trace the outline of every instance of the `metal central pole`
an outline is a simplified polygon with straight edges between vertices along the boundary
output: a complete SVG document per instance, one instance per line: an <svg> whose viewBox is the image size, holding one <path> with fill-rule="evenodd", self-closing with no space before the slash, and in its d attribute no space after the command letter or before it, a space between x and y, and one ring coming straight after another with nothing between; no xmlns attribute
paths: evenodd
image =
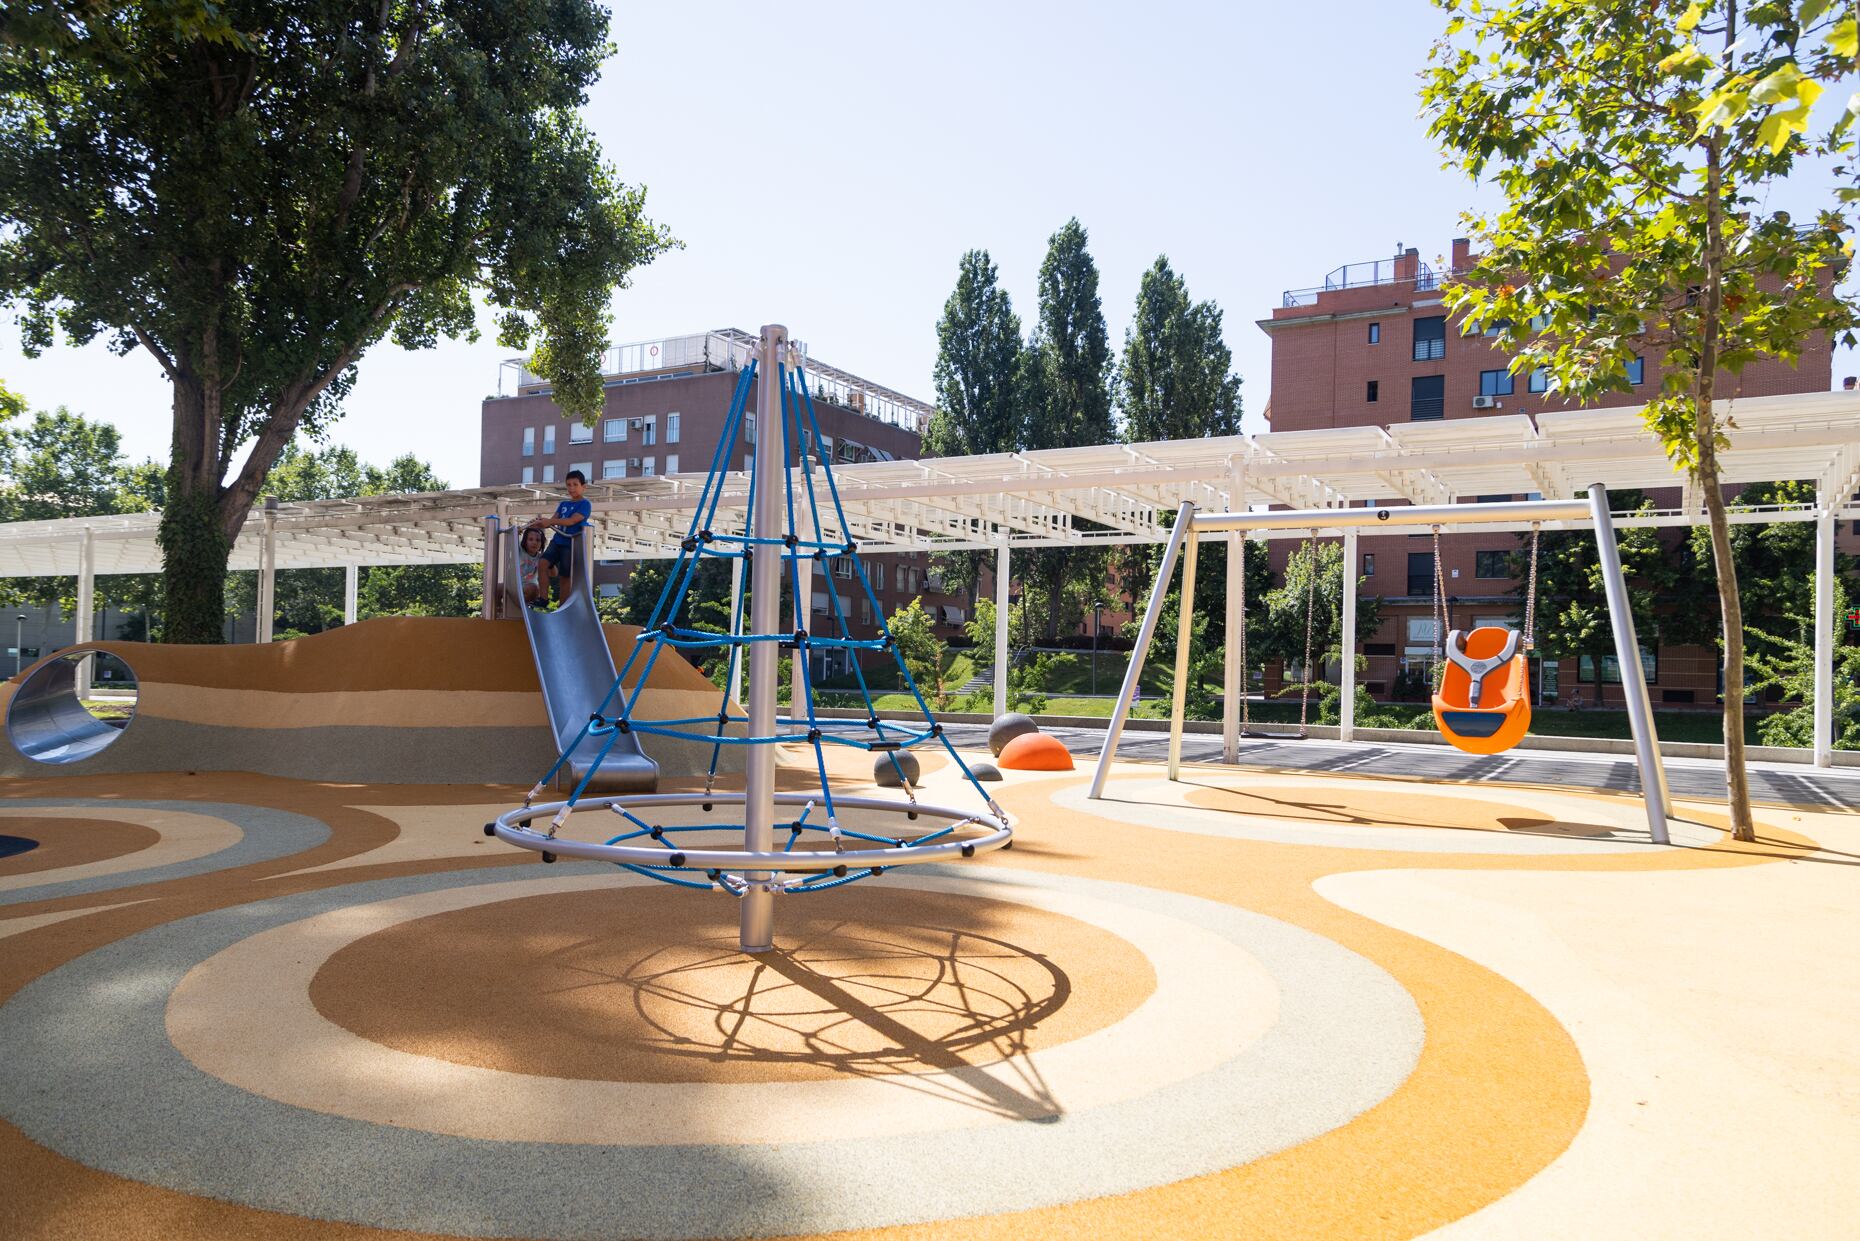
<svg viewBox="0 0 1860 1241"><path fill-rule="evenodd" d="M787 334L783 325L765 325L761 332L760 380L757 399L757 444L754 462L756 498L751 523L753 537L776 542L754 544L750 551L750 613L747 633L766 635L782 630L779 612L784 503L787 461L786 424L779 370L786 352ZM748 749L745 809L745 851L768 852L774 849L775 747L770 744L750 744ZM749 647L748 728L751 737L768 737L776 732L779 645L761 641ZM741 899L740 946L744 952L767 951L773 946L773 892L766 885L772 878L771 872L750 872L745 875L748 886Z"/></svg>

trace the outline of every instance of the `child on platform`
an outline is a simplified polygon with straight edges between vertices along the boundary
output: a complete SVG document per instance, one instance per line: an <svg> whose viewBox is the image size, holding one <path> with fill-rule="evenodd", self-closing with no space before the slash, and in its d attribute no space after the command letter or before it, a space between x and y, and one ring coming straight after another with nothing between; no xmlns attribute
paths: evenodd
<svg viewBox="0 0 1860 1241"><path fill-rule="evenodd" d="M530 527L522 532L519 550L519 574L524 598L527 606L534 608L545 608L549 598L548 585L555 572L553 566L544 557L544 535L540 528Z"/></svg>

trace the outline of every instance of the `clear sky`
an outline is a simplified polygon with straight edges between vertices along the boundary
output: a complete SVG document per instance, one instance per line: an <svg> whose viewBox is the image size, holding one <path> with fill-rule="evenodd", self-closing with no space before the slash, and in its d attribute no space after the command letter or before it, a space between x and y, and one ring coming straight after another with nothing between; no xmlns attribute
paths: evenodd
<svg viewBox="0 0 1860 1241"><path fill-rule="evenodd" d="M1141 272L1165 252L1197 298L1218 301L1243 385L1247 430L1259 430L1269 384L1267 337L1255 326L1288 288L1318 284L1330 269L1416 246L1425 261L1445 252L1461 211L1479 204L1474 186L1444 170L1417 114L1418 75L1442 18L1425 0L1333 0L1332 4L1145 3L738 4L616 4L611 35L619 49L586 107L589 121L624 179L648 186L648 209L686 244L643 271L614 300L616 342L782 321L822 360L928 401L937 317L965 248L989 249L1025 323L1033 320L1036 273L1049 235L1073 214L1088 228L1114 345L1121 342ZM487 336L418 353L382 344L361 361L359 382L332 437L377 462L412 449L456 486L478 483L478 410L506 354ZM132 456L166 456L169 422L167 384L146 354L115 358L99 345L24 360L11 319L0 325L0 375L36 407L64 406L118 424Z"/></svg>

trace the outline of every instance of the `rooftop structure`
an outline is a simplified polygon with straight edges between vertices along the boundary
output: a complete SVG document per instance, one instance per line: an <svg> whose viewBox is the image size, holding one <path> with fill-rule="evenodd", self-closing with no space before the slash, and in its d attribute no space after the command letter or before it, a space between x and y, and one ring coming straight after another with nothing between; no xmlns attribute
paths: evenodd
<svg viewBox="0 0 1860 1241"><path fill-rule="evenodd" d="M607 387L714 372L740 370L754 354L755 335L732 327L707 332L613 345L602 354L601 372ZM935 406L810 357L806 368L820 398L879 421L922 435ZM527 358L512 358L500 364L497 397L545 395L551 391L548 382L527 369ZM805 356L808 349L804 342L794 342Z"/></svg>

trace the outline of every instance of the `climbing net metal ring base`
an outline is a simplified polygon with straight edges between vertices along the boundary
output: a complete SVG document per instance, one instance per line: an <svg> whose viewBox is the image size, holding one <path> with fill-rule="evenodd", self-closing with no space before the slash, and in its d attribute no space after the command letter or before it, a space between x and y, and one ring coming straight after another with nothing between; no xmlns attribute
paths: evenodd
<svg viewBox="0 0 1860 1241"><path fill-rule="evenodd" d="M605 795L531 805L508 811L486 827L486 834L544 855L545 862L565 857L607 862L685 886L743 894L748 891L796 892L818 890L869 877L896 866L963 860L1012 845L1013 829L1000 811L972 812L937 804L858 796L835 796L833 811L855 810L904 815L938 824L918 843L807 823L806 814L822 800L818 793L776 792L774 805L802 808L802 818L775 826L776 835L788 835L788 848L765 851L676 844L676 835L740 830L743 824L726 822L640 827L602 843L549 834L578 813L610 809L635 824L644 824L631 812L646 807L695 806L707 811L717 806L747 806L747 794L739 791L704 792ZM810 834L834 841L833 849L798 849L794 846ZM948 838L970 826L982 831L979 835ZM530 826L535 820L548 820L552 827L541 832ZM650 837L650 843L632 844L619 842ZM842 847L847 839L868 847Z"/></svg>

